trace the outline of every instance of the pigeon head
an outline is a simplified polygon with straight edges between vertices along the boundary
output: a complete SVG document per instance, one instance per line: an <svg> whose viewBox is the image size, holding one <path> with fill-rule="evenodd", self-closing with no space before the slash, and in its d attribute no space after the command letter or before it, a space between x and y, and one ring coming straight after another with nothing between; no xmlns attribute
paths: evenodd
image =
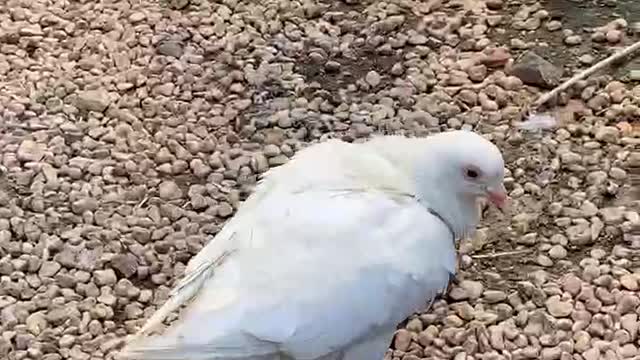
<svg viewBox="0 0 640 360"><path fill-rule="evenodd" d="M430 136L426 139L424 151L415 165L417 193L429 206L451 222L456 233L461 236L476 227L478 214L477 199L485 198L501 209L504 206L507 196L503 182L504 176L504 161L500 150L492 143L478 134L468 131L449 131Z"/></svg>
<svg viewBox="0 0 640 360"><path fill-rule="evenodd" d="M504 206L507 196L503 183L504 177L504 162L501 152L495 145L478 134L468 131L452 131L437 135L435 148L438 155L438 161L442 162L443 176L450 181L451 188L461 196L471 198L485 198L501 209Z"/></svg>

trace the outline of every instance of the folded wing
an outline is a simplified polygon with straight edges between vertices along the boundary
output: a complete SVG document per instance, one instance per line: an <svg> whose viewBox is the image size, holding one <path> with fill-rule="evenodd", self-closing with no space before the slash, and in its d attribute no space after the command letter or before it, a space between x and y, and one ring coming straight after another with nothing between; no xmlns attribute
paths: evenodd
<svg viewBox="0 0 640 360"><path fill-rule="evenodd" d="M277 192L254 204L251 213L233 234L235 241L254 244L230 254L215 270L215 276L207 276L203 286L194 291L195 298L178 321L164 335L154 338L141 338L130 344L124 352L131 357L141 359L319 359L365 341L374 334L389 333L389 342L396 324L446 288L450 274L455 271L455 250L448 228L410 196L392 196L380 190L321 189L296 192Z"/></svg>
<svg viewBox="0 0 640 360"><path fill-rule="evenodd" d="M183 278L179 280L170 294L170 298L144 325L137 334L143 336L153 332L171 312L177 309L195 296L203 285L214 273L218 263L231 253L243 249L266 246L265 242L279 242L282 238L249 234L255 227L255 216L261 217L260 211L269 212L274 208L283 206L283 202L289 195L312 191L334 191L334 195L346 191L367 191L371 189L385 189L389 196L400 196L412 192L411 185L405 175L386 159L373 151L368 151L360 146L335 140L331 140L300 150L289 163L272 169L267 172L253 193L242 205L236 214L221 230L187 265ZM326 194L318 193L320 197Z"/></svg>

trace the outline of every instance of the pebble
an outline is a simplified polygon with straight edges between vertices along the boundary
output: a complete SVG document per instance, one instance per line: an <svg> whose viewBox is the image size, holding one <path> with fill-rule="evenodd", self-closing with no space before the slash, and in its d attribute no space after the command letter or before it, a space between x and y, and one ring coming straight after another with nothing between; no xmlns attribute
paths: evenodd
<svg viewBox="0 0 640 360"><path fill-rule="evenodd" d="M571 36L567 36L564 40L564 43L570 46L574 46L578 45L582 43L582 38L578 35L569 35Z"/></svg>
<svg viewBox="0 0 640 360"><path fill-rule="evenodd" d="M503 291L491 290L488 290L484 291L483 296L485 301L490 304L497 303L504 301L507 297L507 296Z"/></svg>
<svg viewBox="0 0 640 360"><path fill-rule="evenodd" d="M549 256L553 259L562 259L566 257L567 255L567 251L563 246L559 245L553 245L549 251Z"/></svg>
<svg viewBox="0 0 640 360"><path fill-rule="evenodd" d="M624 275L620 278L620 284L625 288L628 290L633 291L637 291L639 288L638 284L638 280L635 276L628 274Z"/></svg>
<svg viewBox="0 0 640 360"><path fill-rule="evenodd" d="M370 71L366 74L365 79L365 81L370 85L375 88L376 87L381 83L381 76L375 71Z"/></svg>
<svg viewBox="0 0 640 360"><path fill-rule="evenodd" d="M168 41L164 41L159 44L157 48L158 53L162 55L169 56L175 58L179 58L183 55L184 51L183 45L179 41L169 40Z"/></svg>
<svg viewBox="0 0 640 360"><path fill-rule="evenodd" d="M23 162L37 162L41 160L45 155L45 151L46 149L44 145L36 142L32 140L23 140L18 148L16 153L17 159Z"/></svg>
<svg viewBox="0 0 640 360"><path fill-rule="evenodd" d="M545 87L551 87L559 83L562 73L563 72L548 61L532 51L528 51L521 56L511 69L511 73L520 79L523 83L533 85Z"/></svg>
<svg viewBox="0 0 640 360"><path fill-rule="evenodd" d="M593 56L589 54L584 54L580 56L579 55L578 59L580 63L587 65L591 65L595 60L594 56Z"/></svg>
<svg viewBox="0 0 640 360"><path fill-rule="evenodd" d="M545 26L547 30L552 32L555 31L562 29L562 24L560 21L556 20L552 20L548 22L547 22Z"/></svg>
<svg viewBox="0 0 640 360"><path fill-rule="evenodd" d="M401 329L396 332L394 342L394 348L401 351L407 351L412 341L412 337L410 332L406 330L402 329Z"/></svg>
<svg viewBox="0 0 640 360"><path fill-rule="evenodd" d="M110 105L111 99L108 93L105 90L101 89L99 90L92 90L84 91L79 93L77 98L76 107L81 110L89 111L102 112Z"/></svg>
<svg viewBox="0 0 640 360"><path fill-rule="evenodd" d="M546 307L550 314L555 317L560 318L569 316L573 310L573 306L570 302L561 301L559 297L556 295L549 298L546 302Z"/></svg>
<svg viewBox="0 0 640 360"><path fill-rule="evenodd" d="M158 188L160 198L167 200L174 200L182 198L183 195L182 191L176 183L172 181L163 181Z"/></svg>

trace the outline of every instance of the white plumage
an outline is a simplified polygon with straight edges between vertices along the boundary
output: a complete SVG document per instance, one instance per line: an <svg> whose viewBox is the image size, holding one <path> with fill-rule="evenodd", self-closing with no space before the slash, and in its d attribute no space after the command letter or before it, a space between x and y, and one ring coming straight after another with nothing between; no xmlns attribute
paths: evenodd
<svg viewBox="0 0 640 360"><path fill-rule="evenodd" d="M397 324L414 312L420 310L439 293L446 289L451 274L455 273L456 254L454 240L475 228L477 220L476 199L485 196L498 203L504 199L502 155L493 144L473 132L453 131L421 139L392 136L379 137L362 144L349 144L334 139L301 150L289 163L269 171L235 216L188 264L184 277L174 289L168 302L158 310L122 353L129 358L163 360L259 359L270 360L364 360L381 359L393 336ZM147 337L169 313L191 299L190 303L176 323L161 336Z"/></svg>

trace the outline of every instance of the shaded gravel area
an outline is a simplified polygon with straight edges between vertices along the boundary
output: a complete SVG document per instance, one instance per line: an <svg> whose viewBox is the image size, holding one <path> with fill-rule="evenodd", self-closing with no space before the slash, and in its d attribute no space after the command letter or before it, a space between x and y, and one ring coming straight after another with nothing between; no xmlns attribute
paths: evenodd
<svg viewBox="0 0 640 360"><path fill-rule="evenodd" d="M488 208L478 233L461 243L459 283L427 313L415 315L401 325L385 359L534 359L555 360L640 359L640 84L629 79L628 70L640 68L635 61L584 80L559 97L549 110L556 121L555 128L527 131L519 128L522 108L547 89L624 46L640 40L640 6L628 1L391 0L387 1L103 0L4 0L0 5L0 358L12 360L112 360L126 335L135 332L165 299L188 261L234 212L264 171L287 162L300 148L331 137L357 142L379 133L421 136L447 129L474 129L496 142L504 152L508 170L506 185L513 200L505 214ZM585 22L579 22L571 11L585 11Z"/></svg>

